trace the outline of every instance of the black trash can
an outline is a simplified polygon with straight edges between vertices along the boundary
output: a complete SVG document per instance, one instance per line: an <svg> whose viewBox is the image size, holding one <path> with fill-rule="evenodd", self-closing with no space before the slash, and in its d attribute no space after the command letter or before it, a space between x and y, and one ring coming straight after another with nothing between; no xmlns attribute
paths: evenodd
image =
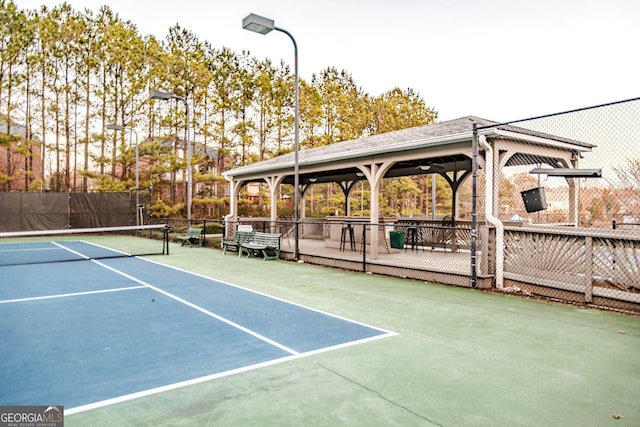
<svg viewBox="0 0 640 427"><path fill-rule="evenodd" d="M406 235L406 233L402 231L391 231L390 234L390 243L392 248L401 249L403 249Z"/></svg>

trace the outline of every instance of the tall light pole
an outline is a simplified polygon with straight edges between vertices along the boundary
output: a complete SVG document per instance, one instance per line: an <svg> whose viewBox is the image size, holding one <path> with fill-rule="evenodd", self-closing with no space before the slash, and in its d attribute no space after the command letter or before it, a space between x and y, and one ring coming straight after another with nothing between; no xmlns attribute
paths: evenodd
<svg viewBox="0 0 640 427"><path fill-rule="evenodd" d="M189 226L191 223L192 188L192 169L191 165L192 151L192 146L189 140L190 131L189 114L189 106L186 98L171 93L154 90L150 92L149 98L156 100L171 100L173 99L182 101L185 107L186 117L186 133L187 155L187 175L186 179L187 183L187 219Z"/></svg>
<svg viewBox="0 0 640 427"><path fill-rule="evenodd" d="M140 225L139 211L140 207L139 198L139 152L138 135L134 128L128 126L113 124L109 124L105 127L110 130L120 131L121 130L129 130L131 134L135 135L135 185L136 197L136 226Z"/></svg>
<svg viewBox="0 0 640 427"><path fill-rule="evenodd" d="M294 219L295 225L294 234L295 238L294 253L295 260L299 259L299 162L298 158L299 146L299 102L298 51L297 44L293 36L287 30L275 26L274 20L270 19L254 14L250 14L242 20L242 27L247 30L255 32L264 35L273 30L279 31L287 35L292 41L294 48L294 70L295 74L294 103L294 199Z"/></svg>

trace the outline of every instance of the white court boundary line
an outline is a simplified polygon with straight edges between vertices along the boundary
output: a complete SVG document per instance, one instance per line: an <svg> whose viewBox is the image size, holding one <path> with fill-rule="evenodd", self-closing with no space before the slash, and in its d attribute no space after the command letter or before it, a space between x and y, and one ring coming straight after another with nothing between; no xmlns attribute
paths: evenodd
<svg viewBox="0 0 640 427"><path fill-rule="evenodd" d="M212 282L216 282L224 285L243 290L248 292L295 306L324 315L379 331L389 336L397 335L398 333L364 323L318 309L294 302L258 291L217 279L197 273L192 272L181 268L169 265L153 260L136 256L135 258L188 274L205 279Z"/></svg>
<svg viewBox="0 0 640 427"><path fill-rule="evenodd" d="M381 339L397 335L396 333L340 316L306 306L277 297L226 282L155 261L136 256L137 259L152 263L214 282L229 286L318 313L372 329L381 332L381 334L332 346L322 348L302 353L298 352L245 327L170 293L130 275L84 255L69 248L59 245L63 249L67 250L102 267L139 284L138 286L113 289L54 295L2 301L0 303L15 302L67 297L113 292L145 288L151 289L193 309L225 323L254 337L278 348L291 355L260 363L175 383L88 404L66 409L65 414L71 415L116 404L213 380L278 364L306 357Z"/></svg>
<svg viewBox="0 0 640 427"><path fill-rule="evenodd" d="M55 247L42 247L38 248L31 248L9 249L3 249L3 253L14 253L31 252L50 251L54 251L63 250L63 248Z"/></svg>
<svg viewBox="0 0 640 427"><path fill-rule="evenodd" d="M256 364L234 369L175 383L121 396L114 398L66 409L65 407L65 415L71 415L105 407L132 400L178 389L237 374L275 365L286 362L300 359L314 355L373 341L388 337L389 335L378 335L376 336L324 348L304 353L300 353Z"/></svg>
<svg viewBox="0 0 640 427"><path fill-rule="evenodd" d="M64 251L69 252L81 258L80 260L88 260L91 258L70 248L59 242L55 241L51 241L49 242L39 242L41 243L45 243L50 246L45 247L33 248L7 249L2 251L8 253L36 252L53 251ZM90 242L82 240L67 240L63 243L71 242L76 243L81 243L105 249L117 253L132 256L127 253ZM18 263L15 265L27 265L32 263ZM58 262L75 261L77 260L61 260Z"/></svg>
<svg viewBox="0 0 640 427"><path fill-rule="evenodd" d="M135 282L147 287L172 299L200 312L225 323L241 331L282 350L292 355L296 355L300 353L243 326L203 308L186 300L143 281L137 278L109 266L97 260L90 260L100 266Z"/></svg>
<svg viewBox="0 0 640 427"><path fill-rule="evenodd" d="M130 287L125 287L81 292L61 294L45 295L47 296L29 297L16 299L6 300L0 300L0 304L34 301L68 297L81 296L113 292L117 292L137 289L146 288L146 286L132 286Z"/></svg>
<svg viewBox="0 0 640 427"><path fill-rule="evenodd" d="M136 257L137 259L149 262L175 270L229 286L306 309L315 312L370 328L381 332L381 334L370 337L318 349L303 353L294 352L289 356L226 371L154 388L76 407L65 409L65 414L71 415L157 394L170 391L237 374L254 370L335 350L349 347L397 335L397 333L389 331L309 307L236 285L182 269L144 258ZM220 317L210 312L169 293L161 290L151 285L144 284L159 292L186 304L218 319ZM98 261L92 260L108 269L140 283L144 282L116 269L109 267Z"/></svg>
<svg viewBox="0 0 640 427"><path fill-rule="evenodd" d="M74 254L82 258L87 260L90 259L89 257L85 255L63 245L58 242L53 241L52 244L58 247Z"/></svg>

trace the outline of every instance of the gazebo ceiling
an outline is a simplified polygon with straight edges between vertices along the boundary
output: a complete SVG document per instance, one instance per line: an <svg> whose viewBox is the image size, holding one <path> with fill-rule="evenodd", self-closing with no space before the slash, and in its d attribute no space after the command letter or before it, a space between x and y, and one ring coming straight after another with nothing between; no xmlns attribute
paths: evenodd
<svg viewBox="0 0 640 427"><path fill-rule="evenodd" d="M411 160L405 160L394 163L385 175L385 178L422 175L436 173L442 174L453 171L471 170L471 159L461 153L460 155L440 156ZM356 167L326 170L308 173L301 172L299 180L302 185L314 183L341 182L349 182L362 180L366 179L361 171ZM293 185L294 177L290 175L284 178L283 183Z"/></svg>

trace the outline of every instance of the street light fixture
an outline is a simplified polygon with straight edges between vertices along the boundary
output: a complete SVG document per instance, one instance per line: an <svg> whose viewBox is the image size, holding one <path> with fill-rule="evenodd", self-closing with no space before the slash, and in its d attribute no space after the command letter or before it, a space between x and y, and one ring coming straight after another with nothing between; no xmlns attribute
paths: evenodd
<svg viewBox="0 0 640 427"><path fill-rule="evenodd" d="M109 130L119 131L122 130L130 130L130 135L134 134L136 139L135 148L135 180L136 202L136 226L141 224L139 211L140 207L139 194L139 152L138 135L134 128L127 126L120 125L114 124L109 124L105 127Z"/></svg>
<svg viewBox="0 0 640 427"><path fill-rule="evenodd" d="M154 90L150 92L149 98L156 100L169 100L176 99L184 103L186 115L186 133L187 155L187 175L186 179L187 183L187 221L190 226L191 223L192 188L192 170L191 166L192 150L192 146L189 140L190 129L189 116L189 106L186 98L173 94L173 93Z"/></svg>
<svg viewBox="0 0 640 427"><path fill-rule="evenodd" d="M299 162L298 158L299 146L299 104L298 49L297 44L294 38L289 32L282 28L275 26L274 20L251 13L242 20L242 27L247 30L265 35L274 30L279 31L285 34L291 39L294 49L294 72L295 70L294 107L294 217L295 227L294 234L295 238L294 255L295 259L299 259Z"/></svg>

